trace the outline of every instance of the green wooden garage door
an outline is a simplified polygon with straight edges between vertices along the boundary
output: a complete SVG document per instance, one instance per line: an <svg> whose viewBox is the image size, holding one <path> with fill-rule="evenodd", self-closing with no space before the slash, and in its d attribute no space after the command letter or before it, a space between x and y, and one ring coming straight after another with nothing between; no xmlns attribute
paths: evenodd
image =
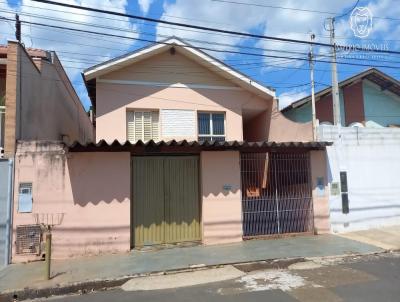
<svg viewBox="0 0 400 302"><path fill-rule="evenodd" d="M198 166L199 161L197 156L150 156L146 157L133 157L132 163L133 181L132 216L133 220L132 229L133 238L132 245L138 247L149 245L184 242L187 241L199 241L201 237L199 218L200 217L199 200L199 174Z"/></svg>

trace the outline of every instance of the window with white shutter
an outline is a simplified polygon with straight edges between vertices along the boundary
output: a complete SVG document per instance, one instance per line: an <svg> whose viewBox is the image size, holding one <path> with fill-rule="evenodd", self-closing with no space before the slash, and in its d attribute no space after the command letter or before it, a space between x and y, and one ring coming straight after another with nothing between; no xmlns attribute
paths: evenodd
<svg viewBox="0 0 400 302"><path fill-rule="evenodd" d="M159 113L156 111L127 111L127 139L132 142L135 142L139 140L148 141L152 139L156 141L159 139Z"/></svg>

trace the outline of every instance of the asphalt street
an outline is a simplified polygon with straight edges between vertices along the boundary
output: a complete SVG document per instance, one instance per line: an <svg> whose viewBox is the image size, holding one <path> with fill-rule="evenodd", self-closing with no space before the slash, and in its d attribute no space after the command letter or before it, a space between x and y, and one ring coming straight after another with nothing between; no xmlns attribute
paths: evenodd
<svg viewBox="0 0 400 302"><path fill-rule="evenodd" d="M245 301L322 301L326 302L347 301L373 302L400 301L400 253L392 253L351 258L319 259L294 265L286 269L256 269L237 279L209 284L162 290L138 291L125 291L118 289L88 294L53 298L39 301L76 302L97 301L101 302L118 301L122 302L161 301Z"/></svg>

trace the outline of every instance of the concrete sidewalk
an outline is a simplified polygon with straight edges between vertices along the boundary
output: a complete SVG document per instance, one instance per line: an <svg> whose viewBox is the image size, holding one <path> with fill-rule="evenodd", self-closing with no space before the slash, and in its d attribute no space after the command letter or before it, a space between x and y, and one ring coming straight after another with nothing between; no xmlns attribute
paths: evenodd
<svg viewBox="0 0 400 302"><path fill-rule="evenodd" d="M186 269L198 266L214 266L218 265L276 259L331 256L338 255L363 254L382 252L381 248L368 244L334 235L323 235L319 236L306 236L267 240L253 240L235 244L214 246L203 246L176 248L144 252L135 251L125 254L98 256L94 257L64 260L53 260L52 265L52 279L48 281L43 281L44 269L44 262L36 262L25 264L14 264L0 271L0 293L8 293L29 288L33 290L49 288L61 288L88 282L92 284L96 282L100 283L105 280L122 280L136 275Z"/></svg>
<svg viewBox="0 0 400 302"><path fill-rule="evenodd" d="M360 231L345 233L340 235L341 237L349 239L376 246L386 250L400 250L400 225L396 225L398 226L384 227L377 229L372 229Z"/></svg>

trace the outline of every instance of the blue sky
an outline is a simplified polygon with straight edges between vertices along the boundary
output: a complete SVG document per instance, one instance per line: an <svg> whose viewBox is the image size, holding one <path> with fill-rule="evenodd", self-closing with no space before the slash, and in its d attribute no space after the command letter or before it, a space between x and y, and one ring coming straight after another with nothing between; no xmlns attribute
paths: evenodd
<svg viewBox="0 0 400 302"><path fill-rule="evenodd" d="M15 12L20 12L22 20L123 35L130 39L106 37L55 29L34 25L23 25L23 43L28 47L56 50L85 107L91 105L80 75L83 69L106 60L144 46L149 43L133 40L137 38L155 41L173 35L186 39L193 45L222 50L229 50L267 55L304 58L309 50L307 45L280 43L264 40L196 31L124 18L41 4L28 0L0 0L0 16L12 18ZM338 16L351 10L357 2L352 0L325 1L319 0L305 0L301 2L292 0L240 0L235 1L195 0L73 0L64 2L179 22L259 34L304 40L308 40L311 32L315 33L317 42L329 43L329 33L323 28L327 17ZM282 107L310 93L308 63L304 61L233 54L218 52L208 52L262 83L275 88ZM337 44L350 46L355 45L399 51L400 21L400 5L394 0L361 0L356 7L367 7L373 17L371 29L368 36L363 38L356 37L350 26L350 14L337 18L336 25ZM340 62L362 64L367 66L338 65L339 81L372 66L400 66L400 55L391 55L342 51L338 53ZM316 91L327 87L331 82L330 64L317 62L315 67ZM9 39L13 39L13 22L1 22L0 43L4 43ZM325 48L314 48L319 60L329 60L329 50ZM400 77L398 69L380 67L380 69L396 78ZM265 7L273 6L281 8Z"/></svg>

